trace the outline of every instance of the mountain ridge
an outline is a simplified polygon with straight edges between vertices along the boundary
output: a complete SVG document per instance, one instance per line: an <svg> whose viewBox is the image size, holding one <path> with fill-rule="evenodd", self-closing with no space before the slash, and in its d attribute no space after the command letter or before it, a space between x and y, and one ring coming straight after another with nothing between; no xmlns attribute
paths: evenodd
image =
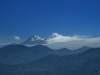
<svg viewBox="0 0 100 75"><path fill-rule="evenodd" d="M0 62L8 64L17 64L30 62L34 61L38 59L40 59L44 57L52 54L55 55L59 55L63 56L64 55L77 54L82 52L84 51L78 50L80 51L75 50L71 50L66 48L63 48L58 50L54 50L46 46L42 45L37 45L32 47L28 47L20 44L18 45L10 45L0 48Z"/></svg>
<svg viewBox="0 0 100 75"><path fill-rule="evenodd" d="M86 51L79 54L67 55L62 56L58 55L49 55L40 59L36 60L35 62L25 63L14 65L9 65L1 64L0 62L0 66L4 69L1 69L0 70L0 75L9 75L7 74L14 75L77 75L75 74L80 75L99 75L100 65L99 67L100 63L100 48L94 48L90 49ZM2 72L1 72L2 70L4 71ZM4 72L6 73L3 73Z"/></svg>

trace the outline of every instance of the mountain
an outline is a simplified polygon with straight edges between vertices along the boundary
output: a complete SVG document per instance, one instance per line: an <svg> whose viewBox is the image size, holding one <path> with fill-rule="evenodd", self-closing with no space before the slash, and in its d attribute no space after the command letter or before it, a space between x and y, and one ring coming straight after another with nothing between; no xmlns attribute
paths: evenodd
<svg viewBox="0 0 100 75"><path fill-rule="evenodd" d="M0 48L0 62L8 64L15 64L24 63L31 62L46 56L51 54L52 53L52 49L49 48L45 46L39 45L38 45L31 47L27 47L23 45L10 45Z"/></svg>
<svg viewBox="0 0 100 75"><path fill-rule="evenodd" d="M14 75L99 75L100 68L99 64L100 66L100 48L93 48L95 49L90 49L82 53L73 55L67 55L63 56L55 55L50 55L36 61L32 63L29 63L16 65L13 67L17 67L14 69L16 70L16 74Z"/></svg>
<svg viewBox="0 0 100 75"><path fill-rule="evenodd" d="M52 54L57 55L66 55L73 54L73 51L69 49L65 48L62 48L58 50L54 50L54 53Z"/></svg>
<svg viewBox="0 0 100 75"><path fill-rule="evenodd" d="M49 55L40 59L37 60L33 62L24 63L15 65L9 65L0 63L0 75L99 75L100 68L99 64L100 66L100 48L93 48L91 49L90 49L86 51L79 54L67 55L63 56L55 55ZM42 48L44 47L39 45L37 46L36 46L37 51L38 50L37 48L39 48L39 46ZM23 46L20 47L23 48Z"/></svg>
<svg viewBox="0 0 100 75"><path fill-rule="evenodd" d="M37 45L46 44L46 40L45 39L40 37L40 36L35 35L31 37L30 38L21 44L26 45Z"/></svg>
<svg viewBox="0 0 100 75"><path fill-rule="evenodd" d="M88 50L92 48L85 46L78 49L72 50L66 48L62 48L56 51L55 49L54 54L55 55L67 55L74 54L78 54Z"/></svg>
<svg viewBox="0 0 100 75"><path fill-rule="evenodd" d="M4 47L0 48L0 62L7 64L16 64L25 63L32 62L36 60L40 59L44 57L52 54L55 55L64 55L77 54L83 52L83 51L80 50L84 48L80 48L77 52L77 50L70 50L66 48L63 48L59 50L55 50L51 49L46 46L41 45L37 45L32 47L28 47L20 44L19 45L15 45L11 44L13 45L8 45Z"/></svg>
<svg viewBox="0 0 100 75"><path fill-rule="evenodd" d="M91 47L84 46L78 49L73 50L73 53L76 54L81 53L87 50L91 49Z"/></svg>

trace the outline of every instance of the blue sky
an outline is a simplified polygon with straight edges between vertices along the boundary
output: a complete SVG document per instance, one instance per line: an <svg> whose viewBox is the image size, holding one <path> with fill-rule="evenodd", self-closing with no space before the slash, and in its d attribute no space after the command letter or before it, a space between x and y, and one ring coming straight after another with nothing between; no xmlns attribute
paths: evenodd
<svg viewBox="0 0 100 75"><path fill-rule="evenodd" d="M1 37L0 41L5 40L11 40L11 38L15 36L19 36L21 38L21 42L22 41L28 38L33 35L38 35L46 38L52 34L52 33L56 32L62 35L70 36L77 35L85 35L89 36L90 35L93 37L99 37L100 35L100 0L0 0L0 39ZM13 40L14 42L14 39Z"/></svg>

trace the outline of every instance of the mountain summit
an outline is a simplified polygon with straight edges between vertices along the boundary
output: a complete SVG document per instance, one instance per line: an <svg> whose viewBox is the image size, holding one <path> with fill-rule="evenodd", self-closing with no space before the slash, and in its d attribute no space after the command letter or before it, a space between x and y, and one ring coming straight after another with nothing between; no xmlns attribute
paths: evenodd
<svg viewBox="0 0 100 75"><path fill-rule="evenodd" d="M31 37L30 38L21 44L26 45L39 45L47 43L46 42L46 40L45 39L40 37L40 36L35 35Z"/></svg>

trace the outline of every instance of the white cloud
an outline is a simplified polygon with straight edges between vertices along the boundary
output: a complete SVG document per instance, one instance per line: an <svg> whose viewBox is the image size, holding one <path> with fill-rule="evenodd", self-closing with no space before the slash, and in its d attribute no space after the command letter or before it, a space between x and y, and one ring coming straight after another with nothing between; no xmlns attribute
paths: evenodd
<svg viewBox="0 0 100 75"><path fill-rule="evenodd" d="M58 33L53 33L52 36L49 37L49 39L47 39L47 43L52 43L63 42L67 42L78 41L82 41L89 38L91 36L79 36L81 35L68 36L59 35Z"/></svg>
<svg viewBox="0 0 100 75"><path fill-rule="evenodd" d="M16 40L20 40L20 37L19 36L15 36L14 34L14 39Z"/></svg>
<svg viewBox="0 0 100 75"><path fill-rule="evenodd" d="M47 38L47 46L51 48L54 48L55 49L64 47L72 49L78 48L83 46L96 47L100 47L100 37L98 37L94 38L90 36L80 35L68 36L64 36L57 33L53 33L49 38L48 40Z"/></svg>

